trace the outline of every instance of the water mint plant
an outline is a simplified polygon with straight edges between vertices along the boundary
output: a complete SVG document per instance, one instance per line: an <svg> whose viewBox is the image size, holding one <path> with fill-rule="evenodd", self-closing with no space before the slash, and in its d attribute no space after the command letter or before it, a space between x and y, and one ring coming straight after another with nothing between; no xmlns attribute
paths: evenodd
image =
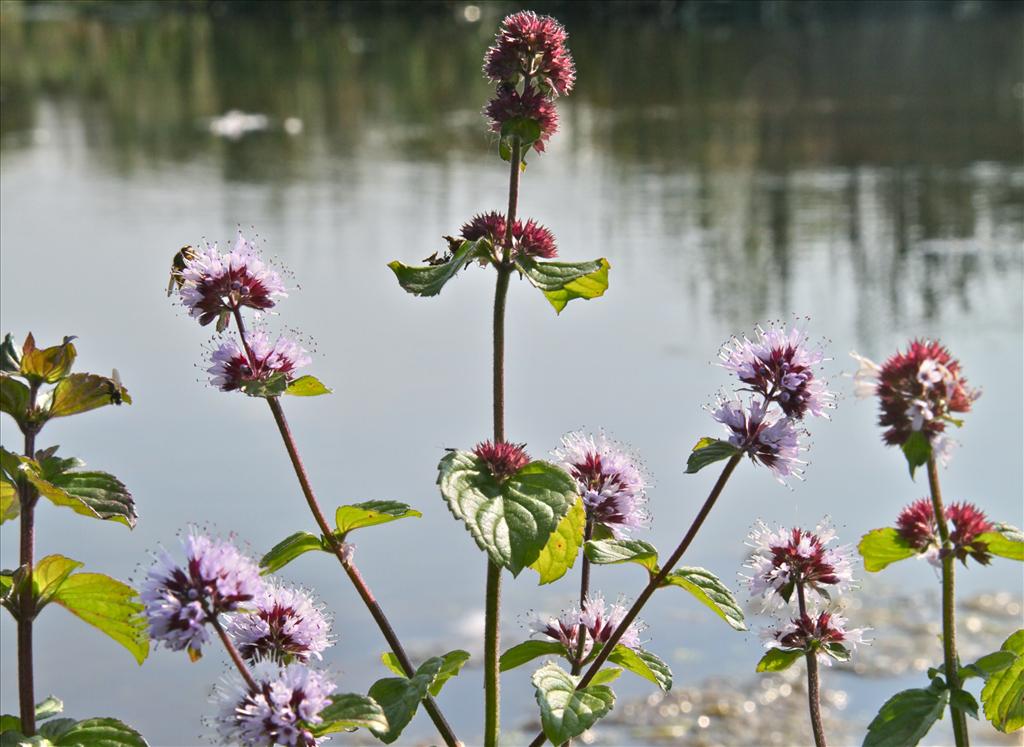
<svg viewBox="0 0 1024 747"><path fill-rule="evenodd" d="M52 696L37 704L34 665L34 621L49 604L59 605L119 643L141 664L149 653L148 639L134 588L101 573L82 572L83 563L58 553L36 559L36 512L40 497L85 517L120 523L131 529L137 520L134 498L126 486L110 473L86 469L78 458L58 456L58 446L41 447L37 441L45 426L57 418L74 416L109 405L131 404L132 400L115 369L111 377L88 373L71 373L78 354L71 336L55 346L40 348L30 332L19 351L9 333L0 347L0 409L14 420L23 438L18 449L0 448L0 524L19 519L19 566L0 572L0 602L16 621L19 716L5 715L0 720L0 742L9 743L82 744L104 739L133 747L146 744L142 736L121 721L106 717L77 721L66 718L48 720L63 711L63 703Z"/></svg>
<svg viewBox="0 0 1024 747"><path fill-rule="evenodd" d="M948 464L953 442L947 433L950 426L961 427L964 421L957 416L970 412L981 391L968 387L959 363L939 341L915 340L880 365L854 353L861 366L854 377L858 397L878 397L880 426L884 428L883 442L903 450L912 480L918 467L926 466L930 496L906 507L895 519L895 526L875 530L864 535L858 547L867 571L875 573L900 560L917 556L926 557L941 567L943 664L929 670L930 686L902 691L887 701L869 726L865 746L889 745L899 734L903 744L916 745L949 707L956 747L969 746L968 717L978 718L978 701L962 684L973 676L986 680L981 695L986 717L998 731L1012 731L1024 725L1019 689L1024 663L1024 630L1009 636L1002 649L963 667L959 660L956 638L955 562L958 558L966 567L968 556L985 566L993 555L1024 561L1024 536L1019 529L1003 523L992 523L973 503L959 502L945 506L939 478L938 464Z"/></svg>
<svg viewBox="0 0 1024 747"><path fill-rule="evenodd" d="M221 253L215 244L175 256L181 267L172 270L172 287L178 285L180 301L203 326L217 319L217 334L228 335L212 353L208 370L213 385L225 392L237 392L266 400L319 533L296 531L265 554L259 565L263 573L273 573L308 551L323 551L336 557L390 647L400 681L376 686L377 699L370 698L372 717L356 718L366 700L345 698L356 710L343 712L331 722L365 725L387 743L394 741L414 715L421 700L448 747L460 743L432 698L439 690L428 692L445 660L435 657L417 669L406 653L392 625L354 562L354 546L346 540L353 530L421 515L406 504L390 501L372 501L340 506L335 513L335 526L331 527L315 494L279 399L283 395L305 397L329 394L330 390L312 375L296 376L296 370L311 363L310 355L294 340L280 335L273 343L266 329L248 330L242 312L249 308L256 315L275 307L287 293L279 274L265 263L254 244L239 233L231 252ZM172 617L165 633L161 623L151 623L153 633L173 647L180 642L195 658L205 637L205 624L213 626L250 690L257 690L245 662L268 658L285 667L303 663L327 646L320 610L300 595L262 586L246 588L246 613L228 624L237 644L219 619L220 612L236 612L200 602L201 617L193 604L177 610L175 601L168 602ZM300 728L255 736L256 743L279 738L282 744L312 744ZM206 589L211 583L190 558L188 580L205 579ZM446 676L454 676L465 659L461 650L445 655L460 662ZM325 728L306 721L307 732L317 735ZM247 740L245 723L234 736Z"/></svg>

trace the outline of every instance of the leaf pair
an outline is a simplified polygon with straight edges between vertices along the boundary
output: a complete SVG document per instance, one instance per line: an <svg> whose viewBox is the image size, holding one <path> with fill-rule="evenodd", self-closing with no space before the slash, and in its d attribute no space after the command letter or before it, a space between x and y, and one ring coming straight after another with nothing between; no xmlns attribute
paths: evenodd
<svg viewBox="0 0 1024 747"><path fill-rule="evenodd" d="M654 653L641 649L633 649L617 644L608 658L609 661L654 684L664 691L668 692L672 688L673 676L669 665ZM504 672L509 671L538 658L551 655L559 656L571 662L575 659L575 651L569 651L558 641L529 640L509 648L501 656L499 662L500 671ZM602 647L596 646L589 653L583 665L594 658Z"/></svg>
<svg viewBox="0 0 1024 747"><path fill-rule="evenodd" d="M11 715L0 716L0 746L29 744L35 747L131 747L148 747L147 742L137 731L116 719L110 718L93 718L79 721L69 718L52 718L63 712L63 702L51 696L36 706L35 719L39 725L36 736L29 738L21 734L21 723L19 718Z"/></svg>
<svg viewBox="0 0 1024 747"><path fill-rule="evenodd" d="M369 695L380 704L388 722L388 729L376 734L384 743L389 744L397 740L416 712L421 701L430 695L437 696L446 682L457 675L470 656L468 652L461 650L454 650L443 655L430 658L418 667L412 677L407 677L394 654L385 653L381 657L384 665L400 676L378 680L370 689Z"/></svg>
<svg viewBox="0 0 1024 747"><path fill-rule="evenodd" d="M877 572L894 563L920 554L919 550L910 545L895 528L887 527L873 530L864 535L858 545L858 550L864 561L865 569L870 572ZM1024 536L1019 529L1004 523L995 525L992 531L979 534L972 542L972 546L985 546L986 552L1000 557L1024 562Z"/></svg>

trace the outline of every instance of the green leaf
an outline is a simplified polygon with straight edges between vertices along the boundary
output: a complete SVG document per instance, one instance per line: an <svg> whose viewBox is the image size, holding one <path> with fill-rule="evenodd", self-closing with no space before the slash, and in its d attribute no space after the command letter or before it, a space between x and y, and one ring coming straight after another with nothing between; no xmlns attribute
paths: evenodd
<svg viewBox="0 0 1024 747"><path fill-rule="evenodd" d="M131 404L132 400L125 387L115 379L93 374L80 373L70 375L60 381L54 389L48 413L49 417L60 417L74 415L112 404Z"/></svg>
<svg viewBox="0 0 1024 747"><path fill-rule="evenodd" d="M35 718L37 722L51 718L63 712L64 706L63 702L54 696L50 695L35 706Z"/></svg>
<svg viewBox="0 0 1024 747"><path fill-rule="evenodd" d="M689 592L703 604L709 608L736 630L747 630L742 609L729 588L711 572L699 567L682 566L669 574L663 584L677 586Z"/></svg>
<svg viewBox="0 0 1024 747"><path fill-rule="evenodd" d="M342 540L352 530L391 522L399 519L422 516L421 512L413 509L406 504L394 501L368 501L363 503L341 506L336 511L336 524L338 533Z"/></svg>
<svg viewBox="0 0 1024 747"><path fill-rule="evenodd" d="M622 673L622 669L614 667L609 667L599 671L591 680L591 684L596 685L608 684L616 680Z"/></svg>
<svg viewBox="0 0 1024 747"><path fill-rule="evenodd" d="M902 447L903 452L907 460L909 470L912 480L917 468L926 464L932 454L932 448L929 440L923 431L913 431L904 443Z"/></svg>
<svg viewBox="0 0 1024 747"><path fill-rule="evenodd" d="M471 261L479 252L490 246L486 240L472 241L463 240L457 249L455 249L450 259L442 264L423 266L408 266L396 260L388 265L395 274L402 288L413 295L422 296L433 296L439 294L444 285Z"/></svg>
<svg viewBox="0 0 1024 747"><path fill-rule="evenodd" d="M575 689L579 679L562 670L557 664L549 663L536 671L532 678L536 691L536 699L540 708L542 725L545 734L554 745L560 745L586 731L613 708L616 696L607 685L590 685L580 690Z"/></svg>
<svg viewBox="0 0 1024 747"><path fill-rule="evenodd" d="M918 743L941 716L949 696L949 690L940 689L933 686L926 689L910 689L897 693L885 703L868 727L868 731L862 747L912 747Z"/></svg>
<svg viewBox="0 0 1024 747"><path fill-rule="evenodd" d="M142 614L144 607L138 602L135 590L122 582L102 574L94 573L78 573L70 576L59 586L53 600L81 619L99 630L127 649L140 665L146 659L149 649L149 638L145 619Z"/></svg>
<svg viewBox="0 0 1024 747"><path fill-rule="evenodd" d="M537 120L525 117L517 117L506 120L502 125L500 133L502 144L511 152L512 140L518 138L524 151L541 137L541 125ZM508 161L512 155L502 156L504 160Z"/></svg>
<svg viewBox="0 0 1024 747"><path fill-rule="evenodd" d="M318 551L331 552L322 539L308 532L299 531L281 541L260 559L261 574L265 575L278 571L300 555L312 551Z"/></svg>
<svg viewBox="0 0 1024 747"><path fill-rule="evenodd" d="M56 747L148 747L147 742L137 731L115 718L93 718L74 723L70 728L54 730L58 732L47 735ZM40 731L46 731L45 725Z"/></svg>
<svg viewBox="0 0 1024 747"><path fill-rule="evenodd" d="M950 698L950 704L951 708L959 711L977 720L978 718L978 703L972 694L965 690L952 691Z"/></svg>
<svg viewBox="0 0 1024 747"><path fill-rule="evenodd" d="M277 372L264 379L256 379L243 381L239 389L247 395L252 397L269 398L277 397L285 393L289 384L288 378L286 374L282 372Z"/></svg>
<svg viewBox="0 0 1024 747"><path fill-rule="evenodd" d="M726 441L709 437L702 437L693 448L691 454L688 459L686 473L692 474L715 462L730 458L741 453L740 449Z"/></svg>
<svg viewBox="0 0 1024 747"><path fill-rule="evenodd" d="M394 653L390 652L383 652L380 658L385 667L395 674L402 677L406 677L406 674Z"/></svg>
<svg viewBox="0 0 1024 747"><path fill-rule="evenodd" d="M662 690L667 692L671 689L673 680L671 669L667 663L651 652L641 649L635 650L619 644L613 650L608 660L655 684Z"/></svg>
<svg viewBox="0 0 1024 747"><path fill-rule="evenodd" d="M116 521L134 529L137 517L133 498L125 485L112 475L97 471L79 471L75 468L82 466L82 461L75 459L63 459L52 456L44 459L41 465L31 460L23 460L26 466L23 471L26 477L41 494L56 505L69 507L78 514L98 519Z"/></svg>
<svg viewBox="0 0 1024 747"><path fill-rule="evenodd" d="M469 652L462 650L454 650L442 655L442 666L429 688L430 695L438 696L446 682L453 677L457 676L463 666L470 658ZM381 660L388 669L401 677L405 677L405 673L397 657L391 652L381 653Z"/></svg>
<svg viewBox="0 0 1024 747"><path fill-rule="evenodd" d="M4 337L0 350L0 371L11 373L18 373L20 370L20 357L14 344L13 336L8 332Z"/></svg>
<svg viewBox="0 0 1024 747"><path fill-rule="evenodd" d="M20 512L20 501L17 491L17 486L4 474L0 474L0 524L17 517Z"/></svg>
<svg viewBox="0 0 1024 747"><path fill-rule="evenodd" d="M388 722L382 707L370 697L351 693L330 696L331 703L319 713L324 722L312 728L313 735L318 737L335 732L357 728L365 728L375 734L385 734L388 730Z"/></svg>
<svg viewBox="0 0 1024 747"><path fill-rule="evenodd" d="M503 653L499 660L500 672L509 671L542 656L553 655L564 657L568 654L563 645L553 641L528 640L510 648Z"/></svg>
<svg viewBox="0 0 1024 747"><path fill-rule="evenodd" d="M1006 524L999 524L994 531L982 533L976 537L973 544L983 543L987 544L987 551L994 555L1013 560L1024 561L1024 536L1019 529Z"/></svg>
<svg viewBox="0 0 1024 747"><path fill-rule="evenodd" d="M541 261L528 256L522 256L515 260L516 267L528 280L532 285L542 291L557 313L561 312L569 301L578 298L587 300L602 296L608 287L608 273L611 265L603 258L586 262L572 263Z"/></svg>
<svg viewBox="0 0 1024 747"><path fill-rule="evenodd" d="M304 375L293 381L285 389L284 394L295 396L318 396L332 393L331 389L327 387L315 377L311 375Z"/></svg>
<svg viewBox="0 0 1024 747"><path fill-rule="evenodd" d="M556 581L572 568L579 554L579 549L583 542L583 535L586 522L586 512L582 499L578 498L571 508L560 522L535 562L529 566L539 574L539 585L543 585Z"/></svg>
<svg viewBox="0 0 1024 747"><path fill-rule="evenodd" d="M803 656L804 652L800 650L795 650L774 648L767 651L757 664L756 672L760 673L781 671L789 668L795 661Z"/></svg>
<svg viewBox="0 0 1024 747"><path fill-rule="evenodd" d="M389 729L376 735L387 745L395 741L414 716L419 704L428 695L428 689L439 673L443 665L442 657L432 657L423 663L412 678L397 677L378 680L370 689L369 694L383 708Z"/></svg>
<svg viewBox="0 0 1024 747"><path fill-rule="evenodd" d="M997 730L1008 733L1024 728L1024 630L1016 630L1003 644L999 650L1015 654L1017 658L1010 666L991 674L982 690L981 695L985 716Z"/></svg>
<svg viewBox="0 0 1024 747"><path fill-rule="evenodd" d="M77 352L72 342L75 337L65 337L62 344L43 349L36 348L34 339L30 332L27 337L23 347L20 363L20 374L31 381L38 383L54 384L69 373L74 362Z"/></svg>
<svg viewBox="0 0 1024 747"><path fill-rule="evenodd" d="M1017 655L1010 651L997 651L981 657L972 663L960 668L959 673L962 680L974 677L980 677L986 679L992 674L1010 666L1017 660Z"/></svg>
<svg viewBox="0 0 1024 747"><path fill-rule="evenodd" d="M899 533L895 528L888 527L873 530L865 534L858 545L858 550L864 561L865 569L869 572L878 572L893 563L917 555L918 551L909 544Z"/></svg>
<svg viewBox="0 0 1024 747"><path fill-rule="evenodd" d="M37 611L48 603L75 569L82 567L85 564L58 554L54 554L43 558L37 562L33 569L32 578L33 593L37 601L36 603Z"/></svg>
<svg viewBox="0 0 1024 747"><path fill-rule="evenodd" d="M23 425L27 420L28 412L31 404L29 388L22 382L5 373L0 375L0 411L11 415L19 425Z"/></svg>
<svg viewBox="0 0 1024 747"><path fill-rule="evenodd" d="M10 731L15 731L20 732L21 725L19 717L7 714L0 715L0 734ZM7 341L5 338L5 345Z"/></svg>
<svg viewBox="0 0 1024 747"><path fill-rule="evenodd" d="M3 733L0 737L0 747L55 747L55 743L40 734L30 737L26 737L15 731L11 730Z"/></svg>
<svg viewBox="0 0 1024 747"><path fill-rule="evenodd" d="M591 562L597 564L617 564L629 562L636 563L644 567L651 573L656 573L658 569L658 552L650 543L638 540L624 540L610 539L608 540L591 540L585 543L584 551Z"/></svg>
<svg viewBox="0 0 1024 747"><path fill-rule="evenodd" d="M508 568L514 576L536 561L551 535L576 501L577 493L575 482L565 471L554 465L543 461L531 462L503 481L496 480L481 459L471 452L453 451L445 455L439 464L438 485L453 515L463 520L480 548L486 551L494 563Z"/></svg>

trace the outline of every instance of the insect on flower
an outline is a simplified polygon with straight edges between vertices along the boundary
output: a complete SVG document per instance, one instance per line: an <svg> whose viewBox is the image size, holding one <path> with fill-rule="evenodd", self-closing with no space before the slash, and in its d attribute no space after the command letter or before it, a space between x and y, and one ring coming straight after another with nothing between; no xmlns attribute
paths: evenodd
<svg viewBox="0 0 1024 747"><path fill-rule="evenodd" d="M167 297L171 297L176 289L179 290L183 287L184 279L183 272L188 262L194 259L196 255L194 248L190 245L186 245L177 252L172 259L170 274L167 290Z"/></svg>

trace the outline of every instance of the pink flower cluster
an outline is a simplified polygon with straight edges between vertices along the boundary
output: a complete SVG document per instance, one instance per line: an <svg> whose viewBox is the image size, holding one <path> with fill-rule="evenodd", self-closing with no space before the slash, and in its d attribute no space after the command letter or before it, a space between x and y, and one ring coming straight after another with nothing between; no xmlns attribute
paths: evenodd
<svg viewBox="0 0 1024 747"><path fill-rule="evenodd" d="M524 256L552 259L557 255L557 248L554 236L549 229L531 219L524 221L516 220L512 228L512 243L509 248L509 260ZM461 228L461 237L469 241L474 241L484 238L490 241L498 260L504 255L507 235L507 217L502 213L493 211L475 216Z"/></svg>

